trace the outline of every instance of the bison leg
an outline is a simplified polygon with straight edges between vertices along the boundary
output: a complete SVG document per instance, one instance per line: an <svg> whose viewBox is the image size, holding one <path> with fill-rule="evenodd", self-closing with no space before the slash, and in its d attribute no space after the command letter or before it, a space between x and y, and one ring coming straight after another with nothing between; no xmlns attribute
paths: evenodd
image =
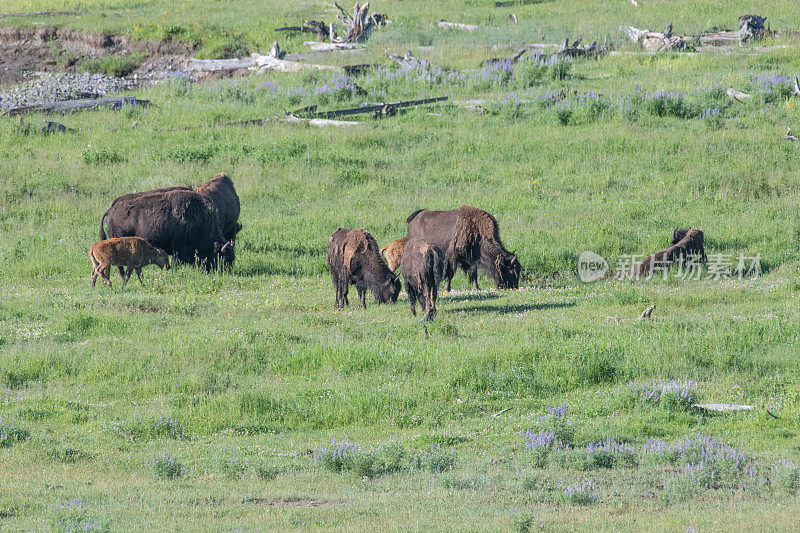
<svg viewBox="0 0 800 533"><path fill-rule="evenodd" d="M110 277L110 273L111 265L102 265L97 267L103 282L110 286L112 285Z"/></svg>
<svg viewBox="0 0 800 533"><path fill-rule="evenodd" d="M463 268L468 278L469 282L471 282L474 290L479 291L480 289L478 285L478 265L472 265L471 267L467 267L467 265L462 265L462 269Z"/></svg>
<svg viewBox="0 0 800 533"><path fill-rule="evenodd" d="M124 274L123 279L123 283L122 287L124 288L128 281L134 269L134 267L133 266L129 266Z"/></svg>
<svg viewBox="0 0 800 533"><path fill-rule="evenodd" d="M340 309L340 294L341 290L338 278L334 270L332 268L331 272L331 276L335 294L335 309Z"/></svg>
<svg viewBox="0 0 800 533"><path fill-rule="evenodd" d="M98 270L99 263L93 256L89 256L92 262L93 267L91 277L91 286L95 288L96 279L99 273Z"/></svg>
<svg viewBox="0 0 800 533"><path fill-rule="evenodd" d="M411 310L411 315L416 317L416 294L414 289L407 281L406 286L406 290L408 294Z"/></svg>
<svg viewBox="0 0 800 533"><path fill-rule="evenodd" d="M144 284L141 272L142 272L141 266L134 269L136 273L141 285L144 286Z"/></svg>
<svg viewBox="0 0 800 533"><path fill-rule="evenodd" d="M360 283L357 283L356 286L357 291L360 302L363 309L366 309L366 286Z"/></svg>

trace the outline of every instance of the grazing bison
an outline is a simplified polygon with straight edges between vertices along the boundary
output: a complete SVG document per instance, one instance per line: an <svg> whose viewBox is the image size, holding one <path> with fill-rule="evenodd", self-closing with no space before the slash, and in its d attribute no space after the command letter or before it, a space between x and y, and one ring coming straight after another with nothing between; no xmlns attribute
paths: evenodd
<svg viewBox="0 0 800 533"><path fill-rule="evenodd" d="M679 229L674 230L672 240L669 246L652 254L643 260L633 265L630 271L630 277L636 278L646 276L651 273L656 266L667 270L676 261L683 266L689 257L693 256L703 262L707 259L704 247L704 235L702 231L696 228L684 229Z"/></svg>
<svg viewBox="0 0 800 533"><path fill-rule="evenodd" d="M395 272L400 265L404 249L408 241L408 237L402 237L393 241L379 251L385 257L388 266L391 271Z"/></svg>
<svg viewBox="0 0 800 533"><path fill-rule="evenodd" d="M439 211L419 210L411 214L407 219L409 240L417 239L424 240L439 247L445 253L445 290L450 291L450 283L458 266L462 268L472 283L475 290L479 290L476 271L480 268L493 278L498 288L510 288L514 289L518 287L521 267L515 253L508 252L502 244L496 219L487 212L477 208L464 205L455 210Z"/></svg>
<svg viewBox="0 0 800 533"><path fill-rule="evenodd" d="M101 236L107 235L102 222L107 218L107 233L109 237L122 237L137 236L145 239L155 246L172 255L174 263L193 263L197 260L207 270L217 266L217 257L221 257L223 268L230 268L235 258L234 248L232 243L226 241L221 232L215 208L209 199L191 190L173 190L157 194L137 196L126 200L115 201L101 220Z"/></svg>
<svg viewBox="0 0 800 533"><path fill-rule="evenodd" d="M430 320L435 316L438 287L445 274L445 257L441 249L437 246L421 240L412 240L407 243L401 262L401 270L410 302L412 316L416 316L416 301L418 300L425 315L422 320Z"/></svg>
<svg viewBox="0 0 800 533"><path fill-rule="evenodd" d="M242 225L238 221L240 213L240 202L232 181L226 174L220 173L194 189L184 186L176 186L159 188L151 190L127 194L117 198L112 202L112 206L118 202L140 197L160 194L176 190L195 191L210 199L217 212L221 231L227 241L235 242L236 234L242 229ZM101 225L101 239L107 238Z"/></svg>
<svg viewBox="0 0 800 533"><path fill-rule="evenodd" d="M193 190L209 198L217 210L221 230L223 235L227 241L235 242L236 234L242 229L242 225L238 221L240 213L240 202L232 181L226 174L222 173L216 175L211 179L203 183Z"/></svg>
<svg viewBox="0 0 800 533"><path fill-rule="evenodd" d="M331 274L335 292L335 307L338 309L349 305L348 292L351 283L356 285L362 308L366 308L365 298L367 288L374 292L376 301L380 303L395 303L401 289L401 284L398 277L390 271L379 251L377 243L372 235L362 229L348 229L340 228L330 236L326 254L326 262Z"/></svg>
<svg viewBox="0 0 800 533"><path fill-rule="evenodd" d="M123 288L127 283L134 269L140 282L144 286L140 268L149 264L155 264L164 269L170 269L168 256L164 251L153 246L144 239L137 237L123 237L104 240L91 246L89 254L93 267L91 278L91 287L95 286L98 274L106 284L111 285L110 274L110 266L118 266L119 272L123 280Z"/></svg>

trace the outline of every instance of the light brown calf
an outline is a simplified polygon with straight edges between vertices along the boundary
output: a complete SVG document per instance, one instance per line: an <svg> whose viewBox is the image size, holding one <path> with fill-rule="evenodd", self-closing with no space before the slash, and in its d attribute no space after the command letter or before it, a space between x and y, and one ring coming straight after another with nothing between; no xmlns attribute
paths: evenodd
<svg viewBox="0 0 800 533"><path fill-rule="evenodd" d="M394 272L400 266L404 249L408 241L408 237L402 237L393 241L379 251L386 259L389 269Z"/></svg>
<svg viewBox="0 0 800 533"><path fill-rule="evenodd" d="M169 260L167 254L162 250L153 246L143 238L137 237L121 237L104 240L92 245L89 255L93 265L93 269L91 277L91 286L95 286L98 274L106 284L111 285L110 274L110 266L118 266L120 275L123 279L123 288L128 281L134 269L142 286L143 282L141 268L149 264L155 264L165 269L169 269Z"/></svg>

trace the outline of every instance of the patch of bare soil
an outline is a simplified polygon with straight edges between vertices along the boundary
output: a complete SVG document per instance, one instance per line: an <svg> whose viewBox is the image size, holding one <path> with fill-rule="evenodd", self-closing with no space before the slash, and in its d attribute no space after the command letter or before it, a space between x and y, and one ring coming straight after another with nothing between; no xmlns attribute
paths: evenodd
<svg viewBox="0 0 800 533"><path fill-rule="evenodd" d="M158 79L166 77L184 68L193 51L183 44L173 41L136 41L126 36L109 36L102 34L89 34L53 27L31 28L0 27L0 88L39 75L44 72L76 72L84 61L104 56L125 56L133 54L144 55L144 59L129 76L141 79Z"/></svg>

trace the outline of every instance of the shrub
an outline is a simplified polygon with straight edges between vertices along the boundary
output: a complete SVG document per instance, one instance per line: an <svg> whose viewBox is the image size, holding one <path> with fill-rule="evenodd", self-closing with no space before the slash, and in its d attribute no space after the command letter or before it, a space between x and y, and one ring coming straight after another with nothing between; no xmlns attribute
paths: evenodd
<svg viewBox="0 0 800 533"><path fill-rule="evenodd" d="M5 447L9 447L18 442L24 441L29 438L30 434L28 430L24 428L18 423L3 421L2 417L0 417L0 448Z"/></svg>
<svg viewBox="0 0 800 533"><path fill-rule="evenodd" d="M81 63L79 70L84 73L103 74L110 76L123 77L132 73L137 67L141 61L140 57L113 55L115 56L105 56L87 60Z"/></svg>
<svg viewBox="0 0 800 533"><path fill-rule="evenodd" d="M171 451L166 451L159 456L154 454L151 463L153 470L155 476L162 479L173 479L183 475L184 469L178 458L171 453Z"/></svg>
<svg viewBox="0 0 800 533"><path fill-rule="evenodd" d="M82 158L85 164L93 165L104 164L110 164L123 162L127 160L124 156L109 147L101 148L93 148L90 143L82 152Z"/></svg>
<svg viewBox="0 0 800 533"><path fill-rule="evenodd" d="M589 480L584 480L579 484L571 485L567 485L564 491L564 495L567 502L578 505L587 505L595 503L598 499L598 492L594 483Z"/></svg>

